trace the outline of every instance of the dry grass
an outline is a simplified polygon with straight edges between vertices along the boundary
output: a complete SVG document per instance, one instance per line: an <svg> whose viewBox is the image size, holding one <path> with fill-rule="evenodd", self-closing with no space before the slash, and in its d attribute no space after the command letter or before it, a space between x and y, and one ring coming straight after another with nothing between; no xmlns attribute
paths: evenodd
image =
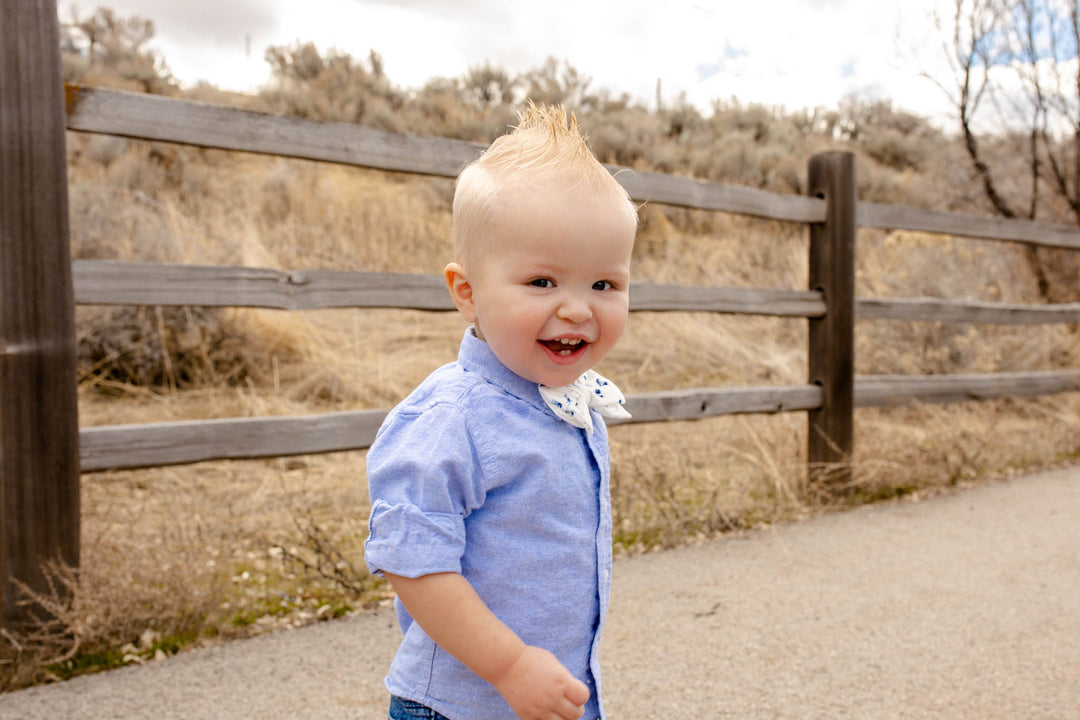
<svg viewBox="0 0 1080 720"><path fill-rule="evenodd" d="M54 621L20 642L20 661L3 667L6 688L119 664L144 662L186 646L316 621L386 600L386 591L360 570L368 507L363 452L90 474L83 477L82 569L77 579L56 568L55 581L73 590L73 603L44 598ZM805 479L805 415L722 417L698 422L615 427L611 433L616 547L625 553L675 546L736 529L792 519L872 500L925 495L998 476L1076 460L1080 450L1080 393L1045 398L858 411L852 486L829 493ZM276 268L320 267L437 273L448 258L450 181L89 136L70 136L73 256L147 261L240 264ZM231 416L266 416L393 405L435 367L454 358L464 323L453 314L398 311L214 311L80 308L80 421L83 426ZM600 367L630 393L693 387L802 383L806 366L805 321L688 313L638 313L632 317L622 342ZM647 204L634 256L636 280L678 284L800 288L806 278L806 235L803 227ZM856 327L859 373L925 373L1047 369L1080 365L1075 328L955 326L931 323L867 322ZM859 295L935 296L1016 302L1035 301L1035 283L1017 250L1001 244L864 230L859 238ZM891 181L931 191L905 175Z"/></svg>

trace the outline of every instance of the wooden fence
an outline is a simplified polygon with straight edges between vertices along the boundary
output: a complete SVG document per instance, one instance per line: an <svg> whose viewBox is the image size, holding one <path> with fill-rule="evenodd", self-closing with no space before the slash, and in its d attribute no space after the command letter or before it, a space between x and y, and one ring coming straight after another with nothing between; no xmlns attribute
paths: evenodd
<svg viewBox="0 0 1080 720"><path fill-rule="evenodd" d="M78 565L79 473L118 468L150 467L226 458L256 458L368 448L387 410L379 409L295 417L245 418L77 428L74 304L237 306L301 310L336 307L453 310L441 277L405 274L156 264L107 261L69 261L64 130L315 160L453 178L483 147L458 140L392 134L354 125L313 122L167 98L85 87L61 86L55 6L48 0L0 0L0 227L3 233L0 279L0 617L3 628L21 626L30 612L16 603L16 579L39 591L47 586L40 565L51 558ZM737 413L807 412L808 416L808 463L818 482L845 481L852 449L854 408L918 402L949 402L1080 390L1080 370L969 375L854 377L854 321L891 319L968 323L1080 323L1080 304L1034 306L921 298L877 299L855 297L854 251L858 227L901 229L1080 250L1080 230L1073 227L857 202L854 156L828 152L809 159L809 195L795 196L650 172L621 172L616 176L635 200L807 224L810 236L808 289L746 289L637 284L632 289L631 311L699 311L808 318L809 366L805 385L677 390L628 397L633 422L663 422Z"/></svg>

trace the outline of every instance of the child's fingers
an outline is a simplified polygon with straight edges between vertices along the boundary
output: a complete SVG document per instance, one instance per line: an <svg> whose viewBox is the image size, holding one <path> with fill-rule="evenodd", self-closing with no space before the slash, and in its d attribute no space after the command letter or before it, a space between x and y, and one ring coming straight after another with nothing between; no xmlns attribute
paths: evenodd
<svg viewBox="0 0 1080 720"><path fill-rule="evenodd" d="M565 683L561 700L554 705L551 710L559 720L578 720L584 715L584 705L588 701L590 694L586 686L575 678L569 677Z"/></svg>
<svg viewBox="0 0 1080 720"><path fill-rule="evenodd" d="M571 702L568 698L564 698L562 706L556 710L559 720L579 720L584 715L584 705Z"/></svg>
<svg viewBox="0 0 1080 720"><path fill-rule="evenodd" d="M575 678L573 678L567 685L564 695L570 702L577 706L583 706L589 700L590 694L586 685Z"/></svg>

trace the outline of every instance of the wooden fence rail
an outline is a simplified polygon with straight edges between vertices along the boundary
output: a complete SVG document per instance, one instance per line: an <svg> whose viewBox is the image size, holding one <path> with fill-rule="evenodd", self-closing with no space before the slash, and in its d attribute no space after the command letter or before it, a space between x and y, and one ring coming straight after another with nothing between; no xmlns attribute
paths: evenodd
<svg viewBox="0 0 1080 720"><path fill-rule="evenodd" d="M124 305L225 306L304 310L347 307L388 308L455 311L441 276L431 275L313 270L286 271L241 267L180 265L86 260L72 263L77 304ZM632 311L704 311L764 315L809 317L825 315L825 305L820 292L635 284L631 300Z"/></svg>
<svg viewBox="0 0 1080 720"><path fill-rule="evenodd" d="M454 311L441 276L429 275L313 270L286 271L245 267L178 265L78 259L73 264L75 303L87 305L223 306L297 310L350 307L359 308L393 308ZM696 311L791 317L821 317L827 309L821 291L676 286L635 283L631 299L631 311ZM920 320L953 323L1028 324L1080 322L1080 303L1032 305L947 300L935 298L855 298L856 319Z"/></svg>
<svg viewBox="0 0 1080 720"><path fill-rule="evenodd" d="M370 446L387 410L363 410L288 417L246 418L90 427L80 430L82 472L174 465L221 459L249 459L364 449ZM923 376L885 375L855 377L853 402L855 407L885 407L917 403L946 403L1080 391L1080 369L1042 372ZM822 387L811 385L684 389L628 396L627 406L633 417L629 420L608 422L614 424L697 420L722 415L816 410L822 407Z"/></svg>
<svg viewBox="0 0 1080 720"><path fill-rule="evenodd" d="M66 86L68 129L132 138L331 162L347 165L455 178L460 169L484 148L461 140L412 136L341 123L317 122L290 117L275 116L194 102L92 87ZM768 219L805 223L823 222L826 212L824 199L781 194L725 183L704 182L683 177L608 166L635 200L741 214ZM860 227L905 230L1080 250L1080 234L1074 226L938 211L876 203L858 203L855 220Z"/></svg>
<svg viewBox="0 0 1080 720"><path fill-rule="evenodd" d="M43 590L42 562L57 558L78 564L78 474L114 468L152 467L227 458L258 458L368 448L387 410L377 409L289 417L235 418L78 429L75 412L73 304L176 305L255 307L295 311L325 308L404 308L429 311L452 311L441 277L426 275L68 260L66 193L55 172L64 165L64 112L67 130L346 164L390 171L453 177L484 148L465 141L389 133L348 124L314 122L155 96L60 84L55 4L50 0L0 0L0 227L3 231L0 326L0 426L3 442L0 467L0 625L14 629L27 620L26 609L15 602L14 581ZM1080 390L1080 370L970 375L855 377L853 330L857 320L911 320L962 323L1078 323L1080 304L1023 305L926 298L879 299L854 297L854 252L858 227L910 230L1080 250L1080 231L1076 227L857 202L853 155L828 153L810 158L808 196L783 195L741 186L608 166L635 200L805 224L809 227L809 275L806 289L725 288L642 284L633 287L630 310L712 312L806 318L809 328L807 384L787 386L683 389L633 395L627 399L635 423L691 420L733 413L807 412L809 468L832 468L816 482L844 481L853 449L853 409L916 402L949 402ZM42 403L43 388L55 395Z"/></svg>

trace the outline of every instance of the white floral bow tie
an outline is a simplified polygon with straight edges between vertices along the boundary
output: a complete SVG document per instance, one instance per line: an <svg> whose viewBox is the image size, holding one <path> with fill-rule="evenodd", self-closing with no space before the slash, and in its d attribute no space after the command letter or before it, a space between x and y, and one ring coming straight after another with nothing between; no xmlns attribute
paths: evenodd
<svg viewBox="0 0 1080 720"><path fill-rule="evenodd" d="M547 406L559 417L574 426L585 429L591 434L593 430L593 421L589 408L597 410L601 415L610 418L630 418L630 414L623 406L625 398L616 385L592 370L588 370L569 385L558 387L539 386L539 391Z"/></svg>

